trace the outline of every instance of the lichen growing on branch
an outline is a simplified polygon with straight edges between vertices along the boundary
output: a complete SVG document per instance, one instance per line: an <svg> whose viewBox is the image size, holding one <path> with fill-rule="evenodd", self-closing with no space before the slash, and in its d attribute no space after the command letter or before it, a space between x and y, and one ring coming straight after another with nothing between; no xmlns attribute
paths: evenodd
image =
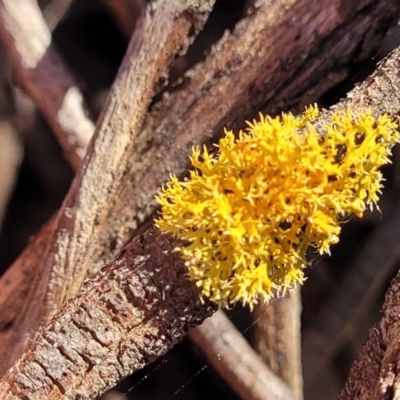
<svg viewBox="0 0 400 400"><path fill-rule="evenodd" d="M371 112L357 113L350 111L333 113L330 122L322 125L318 132L312 123L319 114L318 107L309 107L300 118L288 113L276 118L260 116L260 120L249 123L246 132L240 132L236 140L232 132L226 131L218 146L217 155L210 154L205 147L201 150L195 146L191 159L193 169L188 178L181 182L174 176L157 197L161 207L161 217L154 222L160 229L184 240L184 245L177 249L186 262L191 280L195 281L204 296L223 307L240 301L251 306L259 301L283 294L304 280L305 253L308 246L315 247L320 254L329 253L331 245L337 243L342 221L352 214L361 217L365 209L377 203L380 192L382 177L379 167L388 162L391 148L400 139L396 123L387 116L373 117Z"/></svg>

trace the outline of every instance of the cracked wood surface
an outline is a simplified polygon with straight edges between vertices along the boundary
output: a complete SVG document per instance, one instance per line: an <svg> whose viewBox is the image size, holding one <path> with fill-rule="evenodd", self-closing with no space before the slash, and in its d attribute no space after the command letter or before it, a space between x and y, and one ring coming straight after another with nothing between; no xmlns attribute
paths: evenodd
<svg viewBox="0 0 400 400"><path fill-rule="evenodd" d="M198 290L186 277L186 267L178 254L172 250L178 245L177 241L153 228L135 239L117 257L92 279L85 282L81 291L58 312L46 327L39 333L26 353L0 382L0 398L6 400L26 398L39 400L72 399L95 399L106 390L112 387L124 377L140 369L165 353L176 343L182 340L189 329L202 323L216 308L209 303L201 301Z"/></svg>

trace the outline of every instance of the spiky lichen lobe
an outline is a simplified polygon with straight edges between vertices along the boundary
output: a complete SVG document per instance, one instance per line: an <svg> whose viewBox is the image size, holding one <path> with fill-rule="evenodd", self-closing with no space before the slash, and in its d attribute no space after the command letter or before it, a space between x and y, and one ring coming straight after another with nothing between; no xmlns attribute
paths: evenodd
<svg viewBox="0 0 400 400"><path fill-rule="evenodd" d="M384 115L375 119L370 111L355 114L351 111L334 113L318 132L311 123L319 114L318 107L309 107L299 119L289 113L276 118L260 116L260 120L250 123L246 132L240 132L237 140L229 130L219 142L217 155L210 154L205 147L201 150L195 147L191 159L193 169L188 178L181 182L174 176L157 197L162 209L160 218L154 223L164 232L169 232L188 243L178 249L186 262L190 277L200 288L204 296L224 307L236 302L252 305L285 292L304 279L303 270L306 264L305 253L308 246L314 246L321 254L329 252L330 246L338 242L341 221L352 213L361 217L365 209L377 203L383 177L377 168L389 162L390 149L399 139L396 122Z"/></svg>

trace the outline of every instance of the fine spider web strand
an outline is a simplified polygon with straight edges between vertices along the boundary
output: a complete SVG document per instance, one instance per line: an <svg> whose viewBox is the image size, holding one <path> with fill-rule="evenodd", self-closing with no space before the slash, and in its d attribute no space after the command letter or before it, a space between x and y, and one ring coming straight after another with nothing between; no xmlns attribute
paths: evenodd
<svg viewBox="0 0 400 400"><path fill-rule="evenodd" d="M132 392L135 388L136 389L144 382L148 379L156 372L166 365L170 361L172 361L181 354L194 346L192 343L188 342L188 343L178 350L172 353L172 351L166 354L157 366L147 373L137 382L131 386L118 397L117 400L121 400L125 396ZM205 363L198 371L194 373L192 377L188 380L173 393L167 400L171 399L187 386L199 375L209 367L209 363ZM241 312L241 309L238 309L229 316L229 320L230 319L234 318L237 314ZM254 323L254 321L252 324L241 332L242 334L246 332ZM218 358L218 355L213 358Z"/></svg>
<svg viewBox="0 0 400 400"><path fill-rule="evenodd" d="M166 400L172 400L180 393L184 390L191 384L204 372L210 367L211 359L201 367L185 382L170 396ZM243 335L249 331L259 320L261 318L265 315L266 311L265 310L262 314L255 319L243 329L239 331ZM238 313L243 310L239 309L233 313L229 316L228 316L230 320L235 317ZM212 358L212 360L219 360L220 356L219 353ZM182 351L187 349L189 345L188 344ZM172 356L174 357L180 353L180 352Z"/></svg>
<svg viewBox="0 0 400 400"><path fill-rule="evenodd" d="M323 255L316 253L315 254L311 260L307 262L307 267L306 265L305 272L306 272L311 270L321 263L324 258L325 260L326 255Z"/></svg>
<svg viewBox="0 0 400 400"><path fill-rule="evenodd" d="M167 355L165 355L159 363L159 364L146 374L126 391L122 393L121 394L116 400L120 400L131 392L136 388L142 383L145 381L165 364L167 363L169 359L168 360ZM177 355L188 347L190 345L187 345L174 355L175 356Z"/></svg>
<svg viewBox="0 0 400 400"><path fill-rule="evenodd" d="M210 360L206 363L195 373L184 383L169 397L168 396L167 400L173 400L175 397L177 395L183 390L187 387L205 371L209 368L211 362ZM263 313L256 318L249 324L248 324L246 328L240 330L240 333L244 336L262 317L266 314L267 310L266 309ZM228 316L230 320L238 313L242 310L238 309L234 314ZM220 354L216 354L212 359L213 360L220 360Z"/></svg>
<svg viewBox="0 0 400 400"><path fill-rule="evenodd" d="M152 369L152 370L147 373L139 380L134 384L130 386L128 390L124 391L117 399L117 400L121 400L122 398L130 393L144 382L157 371L170 361L177 357L180 354L184 351L188 349L191 345L188 343L180 349L169 356L169 353L163 356L158 365L153 368Z"/></svg>
<svg viewBox="0 0 400 400"><path fill-rule="evenodd" d="M177 395L183 390L187 387L199 376L206 370L207 370L210 364L209 362L205 364L197 371L183 384L169 397L168 396L167 400L173 400L175 397ZM216 359L219 356L215 356Z"/></svg>

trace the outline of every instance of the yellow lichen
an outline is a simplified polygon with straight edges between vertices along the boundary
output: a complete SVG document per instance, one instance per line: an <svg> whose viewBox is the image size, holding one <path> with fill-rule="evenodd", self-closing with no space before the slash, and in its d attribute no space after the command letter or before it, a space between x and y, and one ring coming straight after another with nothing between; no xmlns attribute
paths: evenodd
<svg viewBox="0 0 400 400"><path fill-rule="evenodd" d="M341 221L352 213L361 217L365 209L376 203L380 192L382 177L378 168L389 161L390 148L400 139L396 123L385 115L375 119L370 111L362 113L333 113L330 122L323 124L318 133L311 122L319 115L319 109L315 106L307 109L299 119L288 113L276 118L260 116L260 121L250 123L246 132L240 132L237 140L229 130L219 142L217 155L210 154L205 147L201 150L195 147L190 160L194 168L182 183L174 176L157 197L161 207L161 217L154 223L164 232L170 232L187 243L178 249L187 264L190 277L201 289L202 295L223 306L237 302L252 305L258 302L282 294L304 280L303 271L306 264L305 253L308 246L314 246L321 254L329 252L330 246L338 242Z"/></svg>

